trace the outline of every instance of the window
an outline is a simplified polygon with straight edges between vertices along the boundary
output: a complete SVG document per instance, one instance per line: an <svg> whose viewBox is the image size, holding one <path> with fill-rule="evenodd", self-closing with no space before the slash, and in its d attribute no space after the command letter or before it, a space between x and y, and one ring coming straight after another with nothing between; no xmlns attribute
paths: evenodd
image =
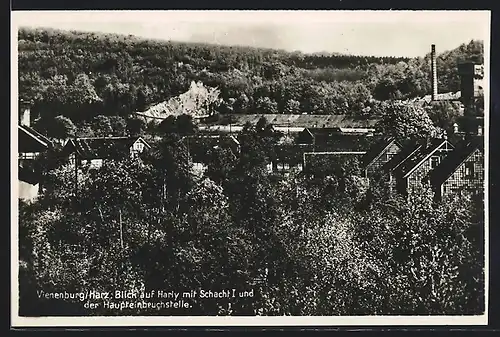
<svg viewBox="0 0 500 337"><path fill-rule="evenodd" d="M144 148L144 144L140 142L136 142L135 144L134 142L133 149L139 152L142 152Z"/></svg>
<svg viewBox="0 0 500 337"><path fill-rule="evenodd" d="M282 170L283 168L283 164L282 163L278 163L277 166L277 170Z"/></svg>
<svg viewBox="0 0 500 337"><path fill-rule="evenodd" d="M465 173L466 177L470 177L474 175L474 162L466 162L465 167Z"/></svg>
<svg viewBox="0 0 500 337"><path fill-rule="evenodd" d="M436 156L437 157L431 157L431 169L433 169L439 165L440 159L440 158Z"/></svg>
<svg viewBox="0 0 500 337"><path fill-rule="evenodd" d="M28 153L22 153L19 155L19 159L27 160L31 160L36 158L36 153L26 152Z"/></svg>
<svg viewBox="0 0 500 337"><path fill-rule="evenodd" d="M290 167L288 163L285 163L284 166L285 171L286 170L290 169Z"/></svg>

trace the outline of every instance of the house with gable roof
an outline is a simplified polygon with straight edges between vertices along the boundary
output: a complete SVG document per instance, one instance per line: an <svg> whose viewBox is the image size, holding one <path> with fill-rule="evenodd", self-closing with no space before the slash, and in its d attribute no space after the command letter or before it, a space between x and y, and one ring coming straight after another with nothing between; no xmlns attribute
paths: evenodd
<svg viewBox="0 0 500 337"><path fill-rule="evenodd" d="M18 198L25 201L33 201L38 197L40 189L41 171L35 166L35 161L41 153L48 151L52 146L52 142L46 137L34 129L30 125L31 117L29 107L23 106L23 111L19 114L18 129Z"/></svg>
<svg viewBox="0 0 500 337"><path fill-rule="evenodd" d="M452 194L462 194L479 195L484 193L484 144L480 141L475 139L459 145L433 170L428 174L427 178L434 191L436 200L440 200Z"/></svg>
<svg viewBox="0 0 500 337"><path fill-rule="evenodd" d="M415 147L411 155L408 156L392 171L395 179L395 186L397 191L402 194L406 194L417 187L425 185L425 179L429 172L438 166L441 162L455 147L446 139L433 139L428 141L425 141Z"/></svg>
<svg viewBox="0 0 500 337"><path fill-rule="evenodd" d="M365 177L368 178L376 176L381 176L383 173L381 168L402 150L402 146L392 137L388 137L380 140L373 145L371 147L362 158L362 165L364 172Z"/></svg>
<svg viewBox="0 0 500 337"><path fill-rule="evenodd" d="M396 154L388 161L382 165L382 175L386 177L386 180L391 188L395 188L395 176L394 172L410 158L422 147L422 143L409 141L402 145L402 149Z"/></svg>
<svg viewBox="0 0 500 337"><path fill-rule="evenodd" d="M62 155L68 158L71 164L87 167L91 169L98 169L103 165L103 161L111 159L117 160L129 157L135 157L144 151L152 148L145 140L140 137L85 137L79 138L69 139L62 150Z"/></svg>

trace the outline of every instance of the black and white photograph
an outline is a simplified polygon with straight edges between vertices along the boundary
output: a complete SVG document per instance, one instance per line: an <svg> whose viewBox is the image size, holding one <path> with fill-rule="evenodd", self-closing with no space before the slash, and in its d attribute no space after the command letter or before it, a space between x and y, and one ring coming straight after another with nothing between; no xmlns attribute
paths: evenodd
<svg viewBox="0 0 500 337"><path fill-rule="evenodd" d="M483 325L488 323L488 174L490 11L171 11L12 11L11 190L12 224L11 312L12 326L162 325L378 325L382 324Z"/></svg>

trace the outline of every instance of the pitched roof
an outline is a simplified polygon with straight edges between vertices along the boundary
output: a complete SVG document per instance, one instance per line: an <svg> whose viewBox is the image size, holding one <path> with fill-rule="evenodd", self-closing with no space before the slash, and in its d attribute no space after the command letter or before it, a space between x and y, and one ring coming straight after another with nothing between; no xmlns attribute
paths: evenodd
<svg viewBox="0 0 500 337"><path fill-rule="evenodd" d="M363 159L363 166L366 167L370 165L372 163L378 158L382 155L383 151L385 151L388 147L394 143L400 147L401 147L395 140L393 137L384 137L374 144L368 149L366 154Z"/></svg>
<svg viewBox="0 0 500 337"><path fill-rule="evenodd" d="M393 157L393 158L383 165L382 169L386 172L391 172L395 170L413 155L417 151L418 151L423 144L413 142L409 142L403 146L402 150Z"/></svg>
<svg viewBox="0 0 500 337"><path fill-rule="evenodd" d="M37 152L28 150L28 148L33 146L39 149L45 149L52 146L52 142L48 138L32 128L27 126L18 124L19 149L20 152Z"/></svg>
<svg viewBox="0 0 500 337"><path fill-rule="evenodd" d="M396 173L405 179L407 177L435 152L443 145L447 142L452 148L453 146L445 139L436 139L431 140L428 144L424 144L415 151L413 153L405 162L396 169Z"/></svg>
<svg viewBox="0 0 500 337"><path fill-rule="evenodd" d="M304 154L304 171L309 172L313 172L316 174L340 174L340 170L342 170L342 163L350 162L349 169L356 171L358 166L356 165L351 165L355 162L359 163L359 161L366 152L353 152L347 151L345 152L308 152Z"/></svg>
<svg viewBox="0 0 500 337"><path fill-rule="evenodd" d="M454 151L453 151L446 157L443 160L436 168L429 173L427 177L434 186L440 185L446 181L457 169L460 165L472 155L476 150L483 151L483 146L482 142L474 141L470 141L466 143L456 147Z"/></svg>
<svg viewBox="0 0 500 337"><path fill-rule="evenodd" d="M132 145L139 140L144 143L146 147L150 148L150 145L140 137L90 137L86 138L69 139L64 148L63 153L68 155L76 151L80 158L87 159L103 159L112 157L121 153L127 153Z"/></svg>

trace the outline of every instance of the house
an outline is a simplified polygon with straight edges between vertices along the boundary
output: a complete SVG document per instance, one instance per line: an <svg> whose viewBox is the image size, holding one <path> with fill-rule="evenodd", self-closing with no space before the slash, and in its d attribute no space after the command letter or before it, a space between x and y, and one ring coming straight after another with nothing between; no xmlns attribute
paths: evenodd
<svg viewBox="0 0 500 337"><path fill-rule="evenodd" d="M337 128L318 129L312 128L305 128L304 130L298 133L296 140L297 144L308 144L312 145L326 143L330 138L339 134L340 130Z"/></svg>
<svg viewBox="0 0 500 337"><path fill-rule="evenodd" d="M406 194L418 186L422 186L424 182L423 181L429 172L438 166L443 159L455 148L447 139L433 139L428 141L423 141L408 157L393 170L395 181L395 187L399 193Z"/></svg>
<svg viewBox="0 0 500 337"><path fill-rule="evenodd" d="M371 144L380 140L379 136L360 134L338 132L338 129L310 129L308 128L298 135L295 144L280 144L275 146L271 160L269 171L286 174L293 170L303 171L307 173L315 172L319 174L326 174L331 171L328 167L334 167L336 162L345 160L339 158L356 157L358 161L361 156L365 155Z"/></svg>
<svg viewBox="0 0 500 337"><path fill-rule="evenodd" d="M18 125L18 152L19 160L23 162L35 159L43 152L47 150L52 146L52 142L46 137L34 129L26 125Z"/></svg>
<svg viewBox="0 0 500 337"><path fill-rule="evenodd" d="M366 178L373 177L376 175L381 176L382 174L382 167L388 162L397 154L401 151L402 147L394 138L390 137L386 138L383 138L377 142L370 148L362 159L363 163L364 175Z"/></svg>
<svg viewBox="0 0 500 337"><path fill-rule="evenodd" d="M446 157L435 169L431 171L427 177L435 194L436 200L441 200L451 194L461 194L466 193L474 195L478 195L484 193L484 147L481 141L474 140L466 142L464 145L459 146Z"/></svg>
<svg viewBox="0 0 500 337"><path fill-rule="evenodd" d="M239 156L240 150L240 143L236 138L230 135L218 135L201 134L195 135L184 136L180 141L187 149L191 163L192 163L195 170L203 171L207 168L210 161L210 154L212 150L219 149L224 149L229 151L230 155L236 158Z"/></svg>
<svg viewBox="0 0 500 337"><path fill-rule="evenodd" d="M41 173L36 166L35 161L40 154L48 150L52 147L51 141L46 137L29 126L31 118L29 107L24 107L24 110L19 114L18 135L18 198L25 201L33 201L38 197L40 190L40 183Z"/></svg>
<svg viewBox="0 0 500 337"><path fill-rule="evenodd" d="M392 158L382 166L382 173L386 178L387 182L389 183L391 188L395 188L395 178L394 173L397 169L399 167L405 163L405 161L409 159L415 153L420 150L423 144L419 142L408 141L402 144L402 150L395 154Z"/></svg>
<svg viewBox="0 0 500 337"><path fill-rule="evenodd" d="M308 165L307 172L318 171L323 171L327 168L313 170L314 165L332 160L334 161L343 156L354 156L358 157L365 154L372 144L380 140L380 136L368 135L364 134L342 133L337 130L327 129L306 129L299 134L294 144L280 144L275 146L271 160L269 171L281 173L287 173L294 169L301 171ZM326 158L321 159L322 156Z"/></svg>
<svg viewBox="0 0 500 337"><path fill-rule="evenodd" d="M62 150L62 155L69 158L70 163L94 169L100 168L106 159L113 159L117 160L129 157L134 157L151 148L149 144L145 140L140 137L88 137L84 138L79 138L69 139Z"/></svg>

